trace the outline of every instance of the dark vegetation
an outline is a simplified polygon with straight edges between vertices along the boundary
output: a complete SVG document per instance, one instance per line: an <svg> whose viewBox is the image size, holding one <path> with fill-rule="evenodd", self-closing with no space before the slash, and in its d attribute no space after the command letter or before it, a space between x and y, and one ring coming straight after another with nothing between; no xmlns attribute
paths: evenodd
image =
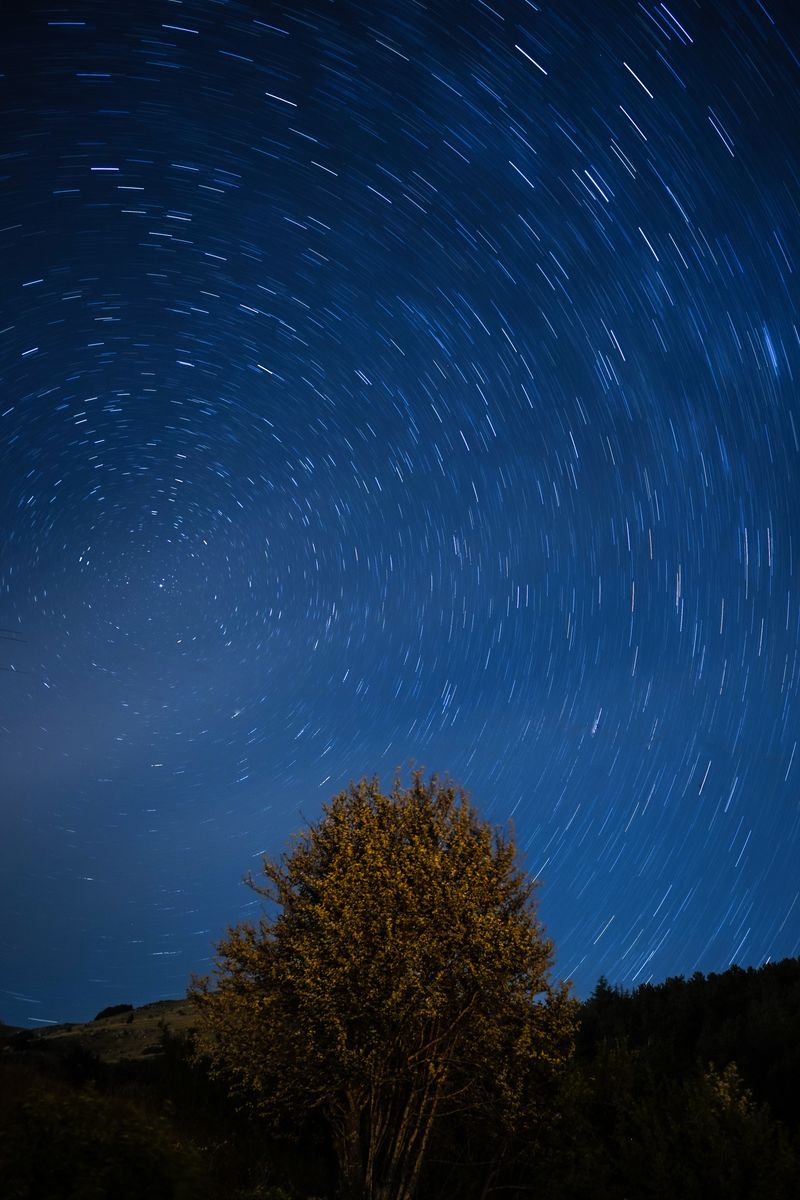
<svg viewBox="0 0 800 1200"><path fill-rule="evenodd" d="M105 1018L122 1014L132 1012L134 1007L132 1004L118 1004L106 1007L96 1014L94 1020L99 1021Z"/></svg>
<svg viewBox="0 0 800 1200"><path fill-rule="evenodd" d="M264 885L251 882L268 904L258 925L236 925L219 945L215 982L196 980L183 1004L114 1005L71 1033L0 1029L0 1195L6 1200L482 1200L530 1196L540 1200L795 1200L800 1191L800 959L620 990L603 980L580 1006L550 979L553 949L538 921L534 886L521 869L511 836L482 822L459 790L415 774L410 787L381 794L377 780L353 786L334 800L279 860L263 860Z"/></svg>
<svg viewBox="0 0 800 1200"><path fill-rule="evenodd" d="M671 979L624 993L602 981L580 1009L576 1050L563 1075L553 1107L536 1134L509 1149L487 1195L548 1200L761 1200L796 1200L800 1186L800 959L790 959L755 969L732 968L724 974ZM192 1054L192 1038L163 1030L161 1054L131 1062L105 1063L85 1052L48 1053L29 1031L7 1035L0 1060L0 1175L4 1200L287 1200L337 1196L335 1159L323 1121L309 1117L274 1131L232 1104L225 1089ZM422 1200L481 1200L494 1131L457 1115L441 1121L417 1192Z"/></svg>

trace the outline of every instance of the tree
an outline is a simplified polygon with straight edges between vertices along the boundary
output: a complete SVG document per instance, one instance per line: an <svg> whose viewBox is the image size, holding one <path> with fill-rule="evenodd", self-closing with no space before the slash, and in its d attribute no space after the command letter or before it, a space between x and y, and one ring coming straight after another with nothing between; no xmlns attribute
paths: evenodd
<svg viewBox="0 0 800 1200"><path fill-rule="evenodd" d="M217 948L215 988L208 979L194 980L190 993L200 1011L198 1047L231 1088L272 1119L320 1111L328 1124L338 1164L342 1194L371 1200L412 1200L435 1121L455 1111L483 1110L507 1134L518 1127L534 1079L554 1076L571 1050L576 1008L566 986L551 983L553 944L544 937L534 901L535 883L522 870L511 835L482 821L461 790L417 772L406 789L397 778L387 796L376 779L353 784L323 807L322 819L300 832L280 860L263 859L264 884L246 880L270 905L258 923L233 926Z"/></svg>

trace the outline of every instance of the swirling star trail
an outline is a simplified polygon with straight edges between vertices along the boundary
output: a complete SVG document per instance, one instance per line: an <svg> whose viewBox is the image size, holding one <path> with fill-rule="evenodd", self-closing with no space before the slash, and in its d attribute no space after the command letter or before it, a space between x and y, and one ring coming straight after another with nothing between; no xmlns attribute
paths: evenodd
<svg viewBox="0 0 800 1200"><path fill-rule="evenodd" d="M800 22L795 8L752 0L393 1L63 3L5 17L0 59L3 310L0 332L0 559L3 953L0 1017L18 1024L86 1018L105 1004L180 995L226 924L255 910L239 879L353 777L391 774L409 759L461 781L490 820L513 820L563 972L585 995L602 972L622 986L800 953L800 587L800 330Z"/></svg>

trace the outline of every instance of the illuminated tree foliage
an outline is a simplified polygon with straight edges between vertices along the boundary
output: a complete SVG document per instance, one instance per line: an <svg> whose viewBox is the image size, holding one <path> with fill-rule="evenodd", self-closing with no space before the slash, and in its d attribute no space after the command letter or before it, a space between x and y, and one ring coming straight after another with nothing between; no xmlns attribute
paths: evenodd
<svg viewBox="0 0 800 1200"><path fill-rule="evenodd" d="M191 993L201 1013L198 1047L234 1091L273 1119L320 1111L329 1128L338 1163L342 1194L374 1200L409 1200L414 1195L435 1121L454 1113L487 1113L501 1143L521 1128L535 1110L537 1082L545 1089L570 1052L576 1010L565 985L551 984L552 945L543 935L534 900L535 883L523 871L511 836L481 820L461 790L417 772L406 789L396 780L390 794L382 794L378 780L365 780L332 798L319 821L301 832L280 860L263 859L264 883L248 882L271 903L258 925L233 926L218 947L216 979L195 980Z"/></svg>

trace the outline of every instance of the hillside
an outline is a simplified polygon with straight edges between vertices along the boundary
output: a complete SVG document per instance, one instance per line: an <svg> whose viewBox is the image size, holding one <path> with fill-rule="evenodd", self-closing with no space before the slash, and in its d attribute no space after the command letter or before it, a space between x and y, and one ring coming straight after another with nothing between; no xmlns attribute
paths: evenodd
<svg viewBox="0 0 800 1200"><path fill-rule="evenodd" d="M80 1050L107 1064L138 1061L159 1052L162 1034L165 1029L174 1034L186 1033L194 1026L196 1018L191 1003L186 999L157 1001L138 1007L133 1007L125 1011L113 1012L84 1023L65 1023L34 1030L21 1030L6 1026L0 1033L7 1047L61 1056Z"/></svg>

